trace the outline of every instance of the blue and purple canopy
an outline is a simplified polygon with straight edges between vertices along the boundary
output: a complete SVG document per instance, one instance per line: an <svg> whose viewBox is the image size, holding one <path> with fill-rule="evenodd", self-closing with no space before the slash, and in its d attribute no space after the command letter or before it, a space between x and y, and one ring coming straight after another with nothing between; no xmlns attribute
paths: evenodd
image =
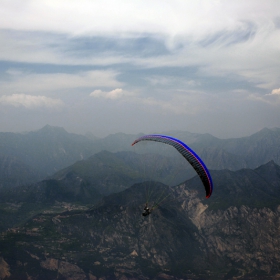
<svg viewBox="0 0 280 280"><path fill-rule="evenodd" d="M175 138L168 136L155 134L157 135L146 135L139 138L135 140L132 144L132 146L141 141L154 141L159 142L173 146L193 167L199 176L205 188L206 194L206 198L209 198L211 196L213 189L213 185L211 177L209 172L206 166L196 153L186 145L186 144L179 140Z"/></svg>

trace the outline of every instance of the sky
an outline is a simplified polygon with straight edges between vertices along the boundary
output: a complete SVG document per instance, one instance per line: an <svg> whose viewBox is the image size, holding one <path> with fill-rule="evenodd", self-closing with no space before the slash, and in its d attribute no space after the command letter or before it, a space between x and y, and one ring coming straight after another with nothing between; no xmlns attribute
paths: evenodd
<svg viewBox="0 0 280 280"><path fill-rule="evenodd" d="M240 137L250 135L265 127L280 127L280 17L279 0L197 0L102 0L1 0L0 5L0 132L20 132L40 129L47 124L64 128L69 132L84 134L89 132L100 137L119 132L130 133L151 133L180 130L198 133L209 133L220 138Z"/></svg>

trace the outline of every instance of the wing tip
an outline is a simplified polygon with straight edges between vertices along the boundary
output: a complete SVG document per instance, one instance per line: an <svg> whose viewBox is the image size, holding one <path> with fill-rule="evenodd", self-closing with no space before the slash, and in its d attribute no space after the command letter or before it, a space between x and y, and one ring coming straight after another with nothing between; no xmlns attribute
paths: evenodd
<svg viewBox="0 0 280 280"><path fill-rule="evenodd" d="M206 199L210 198L212 193L208 193L210 194L206 194Z"/></svg>

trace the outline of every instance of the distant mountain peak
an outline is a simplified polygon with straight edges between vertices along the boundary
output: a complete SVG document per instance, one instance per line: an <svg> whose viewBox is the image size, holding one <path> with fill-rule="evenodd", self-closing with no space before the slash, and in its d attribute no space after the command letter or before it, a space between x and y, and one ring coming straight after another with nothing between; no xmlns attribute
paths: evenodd
<svg viewBox="0 0 280 280"><path fill-rule="evenodd" d="M280 132L280 128L274 127L275 128L270 128L264 127L264 128L253 134L254 135L267 135L269 133Z"/></svg>
<svg viewBox="0 0 280 280"><path fill-rule="evenodd" d="M62 127L47 125L45 125L45 126L38 130L33 132L34 133L41 136L46 137L50 136L51 137L58 137L56 136L63 137L69 135L69 133Z"/></svg>
<svg viewBox="0 0 280 280"><path fill-rule="evenodd" d="M277 164L276 164L274 160L271 160L265 164L262 165L256 168L256 170L267 169L273 169L271 168L275 169L279 169L280 171L280 166Z"/></svg>
<svg viewBox="0 0 280 280"><path fill-rule="evenodd" d="M263 165L272 166L278 166L275 162L274 160L271 160L267 163Z"/></svg>
<svg viewBox="0 0 280 280"><path fill-rule="evenodd" d="M42 128L37 131L42 132L64 132L68 133L67 132L63 127L53 126L52 126L48 124L46 125Z"/></svg>

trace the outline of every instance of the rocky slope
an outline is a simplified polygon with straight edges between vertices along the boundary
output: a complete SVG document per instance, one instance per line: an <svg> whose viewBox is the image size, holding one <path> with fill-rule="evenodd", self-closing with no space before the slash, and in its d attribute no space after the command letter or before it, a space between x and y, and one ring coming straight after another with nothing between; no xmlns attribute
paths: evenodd
<svg viewBox="0 0 280 280"><path fill-rule="evenodd" d="M193 147L198 150L207 148L211 150L215 148L219 150L222 150L234 155L244 162L245 162L246 166L243 165L243 167L255 168L270 161L270 160L274 160L278 164L280 164L280 128L271 128L273 129L264 128L258 132L247 137L226 139L221 139L210 137L206 139L200 138L193 144ZM211 162L211 154L209 159ZM229 167L224 166L225 169ZM208 159L204 158L207 162ZM217 161L214 163L217 164Z"/></svg>
<svg viewBox="0 0 280 280"><path fill-rule="evenodd" d="M46 213L37 215L20 227L11 229L3 233L0 244L1 248L0 276L7 279L212 279L280 279L279 271L280 255L279 243L280 225L280 167L272 161L254 170L244 169L235 172L227 170L211 172L215 187L212 197L206 201L204 191L198 176L171 189L160 183L150 182L137 184L122 192L105 197L100 204L86 211L76 210L59 213ZM161 197L167 198L147 217L143 217L141 213L148 194L150 205Z"/></svg>

